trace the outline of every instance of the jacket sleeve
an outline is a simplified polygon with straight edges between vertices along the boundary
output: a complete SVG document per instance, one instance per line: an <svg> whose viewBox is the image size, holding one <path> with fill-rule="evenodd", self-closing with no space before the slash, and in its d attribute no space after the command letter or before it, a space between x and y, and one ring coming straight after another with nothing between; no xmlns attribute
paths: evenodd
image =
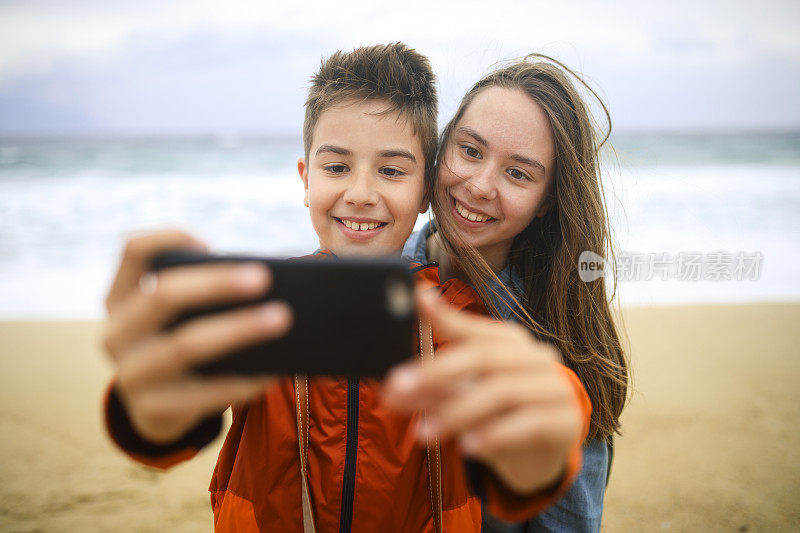
<svg viewBox="0 0 800 533"><path fill-rule="evenodd" d="M520 494L507 487L503 482L488 466L476 461L466 461L465 467L467 476L474 492L479 496L489 512L498 518L509 521L523 521L542 512L561 498L568 490L580 472L582 461L582 443L588 434L590 418L592 409L589 397L576 374L563 365L558 365L562 372L572 385L574 390L574 400L578 404L583 420L583 429L581 437L574 442L568 453L564 473L561 479L552 486L542 491L527 495Z"/></svg>
<svg viewBox="0 0 800 533"><path fill-rule="evenodd" d="M164 444L156 444L146 440L138 434L131 424L128 414L115 389L115 381L112 381L106 391L104 405L104 415L107 431L112 440L123 452L136 461L147 466L165 470L177 464L193 457L205 446L215 439L222 429L222 414L212 416L205 419L178 440L172 443Z"/></svg>

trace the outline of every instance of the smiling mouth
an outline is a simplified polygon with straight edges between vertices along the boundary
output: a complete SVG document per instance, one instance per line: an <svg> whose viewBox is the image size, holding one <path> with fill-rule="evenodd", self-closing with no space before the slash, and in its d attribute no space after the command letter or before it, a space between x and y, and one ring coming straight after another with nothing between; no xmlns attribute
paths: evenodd
<svg viewBox="0 0 800 533"><path fill-rule="evenodd" d="M380 228L385 226L388 224L385 222L356 222L346 219L339 218L337 217L333 217L337 222L352 230L357 231L366 231Z"/></svg>
<svg viewBox="0 0 800 533"><path fill-rule="evenodd" d="M480 213L473 212L469 210L464 206L458 202L455 198L453 198L455 209L460 216L466 220L473 222L489 222L495 220L494 218L488 215Z"/></svg>

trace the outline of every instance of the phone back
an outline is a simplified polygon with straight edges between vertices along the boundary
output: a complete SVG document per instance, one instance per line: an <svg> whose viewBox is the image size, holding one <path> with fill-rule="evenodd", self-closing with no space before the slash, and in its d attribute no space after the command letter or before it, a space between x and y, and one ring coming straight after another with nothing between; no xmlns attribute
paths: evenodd
<svg viewBox="0 0 800 533"><path fill-rule="evenodd" d="M273 281L270 291L261 298L197 310L180 317L167 327L172 328L191 318L273 299L285 301L293 309L294 321L291 331L283 338L249 347L196 367L201 374L291 374L381 377L389 368L411 357L413 346L413 281L407 264L398 258L363 259L314 257L295 259L276 259L241 256L215 256L186 251L173 251L156 256L152 264L153 271L174 266L213 262L259 261L267 264L272 271Z"/></svg>

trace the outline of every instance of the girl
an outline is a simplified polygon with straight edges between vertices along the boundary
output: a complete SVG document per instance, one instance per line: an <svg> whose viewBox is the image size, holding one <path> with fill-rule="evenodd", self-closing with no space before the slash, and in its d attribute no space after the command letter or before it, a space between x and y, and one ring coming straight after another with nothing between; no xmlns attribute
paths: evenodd
<svg viewBox="0 0 800 533"><path fill-rule="evenodd" d="M453 279L462 280L474 287L494 317L519 321L537 338L557 348L558 358L578 375L588 393L593 408L581 474L569 493L554 507L527 523L528 530L599 531L611 438L617 430L627 391L628 369L603 282L582 282L577 273L578 256L585 250L613 258L599 171L598 152L610 133L598 140L588 108L567 75L574 76L599 102L610 124L608 112L595 93L567 67L548 57L533 53L525 59L489 74L471 88L441 135L435 189L432 194L433 222L410 238L403 252L422 264L437 262L440 281L447 285ZM523 356L534 347L519 343L515 354L508 344L465 332L454 357L442 357L423 367L407 366L395 371L386 389L387 401L400 411L427 410L427 422L420 431L427 438L457 436L462 448L478 458L504 458L492 462L496 470L515 472L523 489L526 470L534 469L542 429L555 420L556 412L543 419L539 406L549 385L536 376L537 358ZM422 304L435 314L436 305Z"/></svg>

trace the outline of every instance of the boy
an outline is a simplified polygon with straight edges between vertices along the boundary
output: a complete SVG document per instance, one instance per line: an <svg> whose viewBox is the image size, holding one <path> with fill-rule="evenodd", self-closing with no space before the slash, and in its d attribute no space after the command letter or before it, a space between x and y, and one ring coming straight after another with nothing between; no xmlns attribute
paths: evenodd
<svg viewBox="0 0 800 533"><path fill-rule="evenodd" d="M148 318L148 326L131 326L134 316L148 316L147 309L167 308L170 314L199 303L203 289L205 300L256 293L268 286L268 275L252 272L231 281L232 272L209 272L201 283L198 266L170 276L161 274L154 294L124 298L122 287L132 287L149 255L161 248L190 243L188 236L171 234L151 237L147 242L130 246L107 302L110 314L106 346L118 364L118 380L106 399L108 431L125 452L144 464L166 468L189 458L219 434L223 409L233 403L233 420L214 472L210 489L216 531L343 531L358 530L417 531L442 530L443 523L456 530L480 530L480 503L468 490L460 456L453 446L433 462L428 449L415 442L413 427L415 420L388 410L380 401L380 384L374 380L291 377L197 383L185 377L183 370L201 358L216 357L238 344L281 335L291 323L287 311L274 306L257 311L239 311L237 330L221 317L202 319L181 328L184 340L165 341L157 326L169 317ZM433 74L426 58L401 44L360 48L350 53L337 52L323 63L310 88L304 126L304 157L297 161L307 205L321 248L338 255L398 254L413 228L417 213L425 211L436 147L436 97ZM508 505L541 507L542 499L508 496Z"/></svg>

